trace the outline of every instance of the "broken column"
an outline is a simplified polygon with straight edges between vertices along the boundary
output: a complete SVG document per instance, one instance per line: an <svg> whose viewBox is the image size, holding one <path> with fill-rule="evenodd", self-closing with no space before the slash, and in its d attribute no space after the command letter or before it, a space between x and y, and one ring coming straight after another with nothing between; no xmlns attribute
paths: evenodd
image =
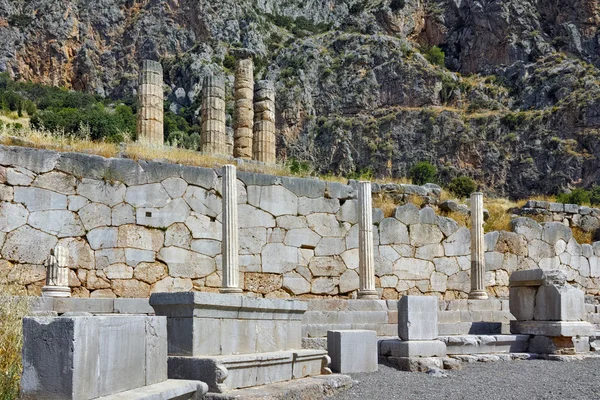
<svg viewBox="0 0 600 400"><path fill-rule="evenodd" d="M238 239L237 187L236 168L232 165L223 165L222 182L222 283L222 287L220 291L223 293L238 293L242 292L239 286Z"/></svg>
<svg viewBox="0 0 600 400"><path fill-rule="evenodd" d="M163 94L163 72L161 64L158 62L145 59L142 63L139 76L138 93L138 104L139 108L137 116L137 134L138 140L155 145L161 145L164 143Z"/></svg>
<svg viewBox="0 0 600 400"><path fill-rule="evenodd" d="M67 262L68 258L68 249L58 244L52 251L45 264L46 268L46 285L42 287L42 297L71 297L71 293L69 285L69 270Z"/></svg>
<svg viewBox="0 0 600 400"><path fill-rule="evenodd" d="M359 285L358 298L363 299L378 299L378 294L375 288L374 254L373 237L372 208L371 183L367 181L360 181L358 192L359 218Z"/></svg>
<svg viewBox="0 0 600 400"><path fill-rule="evenodd" d="M384 340L380 342L379 355L387 358L390 363L405 371L426 371L430 368L435 367L440 368L444 367L444 360L441 358L446 356L446 344L438 339L438 319L437 315L438 301L436 297L430 296L403 296L398 303L398 335L401 339Z"/></svg>
<svg viewBox="0 0 600 400"><path fill-rule="evenodd" d="M237 158L252 159L253 153L253 135L254 113L253 103L254 91L253 64L252 59L241 59L236 61L235 80L235 89L234 96L235 100L234 117L234 144L233 155Z"/></svg>
<svg viewBox="0 0 600 400"><path fill-rule="evenodd" d="M207 153L224 155L227 154L226 131L226 115L225 92L225 84L223 76L207 76L204 80L201 115L202 120L201 137L201 150Z"/></svg>
<svg viewBox="0 0 600 400"><path fill-rule="evenodd" d="M592 324L583 321L585 311L584 292L568 284L565 271L535 269L516 271L511 275L509 283L509 301L510 311L514 316L516 320L511 321L511 333L533 335L529 342L528 352L533 353L567 355L578 353L584 353L590 351L589 337L595 335L595 330Z"/></svg>
<svg viewBox="0 0 600 400"><path fill-rule="evenodd" d="M485 264L484 249L484 231L483 226L484 222L483 209L483 193L477 192L471 194L471 290L469 294L469 299L487 299L488 297L485 287Z"/></svg>
<svg viewBox="0 0 600 400"><path fill-rule="evenodd" d="M275 90L273 84L268 81L260 81L255 84L254 103L253 150L253 159L259 161L270 164L274 164L276 160L275 127Z"/></svg>

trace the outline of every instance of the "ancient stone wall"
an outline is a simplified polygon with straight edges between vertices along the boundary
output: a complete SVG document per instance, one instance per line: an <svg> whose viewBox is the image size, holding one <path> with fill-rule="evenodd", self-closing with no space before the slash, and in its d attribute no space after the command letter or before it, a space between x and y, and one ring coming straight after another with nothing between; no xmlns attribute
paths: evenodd
<svg viewBox="0 0 600 400"><path fill-rule="evenodd" d="M74 297L148 297L151 292L193 290L217 292L221 286L221 170L125 159L106 159L99 156L0 146L0 282L14 285L31 294L39 294L46 273L43 263L58 242L69 249L70 283ZM245 292L264 297L353 297L358 289L358 226L356 186L317 180L264 175L239 171L237 175L240 283ZM385 218L381 210L373 209L376 288L383 299L395 299L404 294L431 294L447 300L466 298L470 288L470 231L448 218L436 215L432 208L406 204L396 209L393 216ZM559 223L539 224L527 217L514 220L514 232L492 232L485 235L486 286L490 296L508 297L508 275L517 269L558 268L567 270L570 281L594 295L600 293L600 243L581 245L575 241L569 228Z"/></svg>
<svg viewBox="0 0 600 400"><path fill-rule="evenodd" d="M600 209L586 206L580 206L576 204L566 204L541 201L529 200L522 208L518 210L518 214L525 216L531 216L537 220L545 222L560 222L571 227L578 227L587 232L594 232L600 228Z"/></svg>

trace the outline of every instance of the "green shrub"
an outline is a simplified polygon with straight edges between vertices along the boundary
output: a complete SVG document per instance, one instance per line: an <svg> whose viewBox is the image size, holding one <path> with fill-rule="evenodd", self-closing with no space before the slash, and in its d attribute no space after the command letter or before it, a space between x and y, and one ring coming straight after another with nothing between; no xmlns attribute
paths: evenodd
<svg viewBox="0 0 600 400"><path fill-rule="evenodd" d="M415 164L409 171L409 176L414 184L421 185L428 183L435 183L437 180L437 170L435 166L430 163L426 161L422 161Z"/></svg>
<svg viewBox="0 0 600 400"><path fill-rule="evenodd" d="M598 185L594 185L590 191L590 202L592 206L595 206L600 205L600 186Z"/></svg>
<svg viewBox="0 0 600 400"><path fill-rule="evenodd" d="M585 204L589 204L591 201L591 193L583 188L577 188L568 193L562 193L557 196L557 201L561 203L568 204L576 204L580 205Z"/></svg>
<svg viewBox="0 0 600 400"><path fill-rule="evenodd" d="M433 45L426 53L425 56L426 58L431 64L440 66L444 66L445 64L445 54L442 50L442 49L437 46Z"/></svg>
<svg viewBox="0 0 600 400"><path fill-rule="evenodd" d="M455 195L461 198L468 197L478 188L474 180L469 177L465 176L461 176L453 179L448 186L448 190L452 192Z"/></svg>
<svg viewBox="0 0 600 400"><path fill-rule="evenodd" d="M236 59L233 55L229 54L226 54L224 58L222 63L224 67L230 70L234 70L235 69Z"/></svg>

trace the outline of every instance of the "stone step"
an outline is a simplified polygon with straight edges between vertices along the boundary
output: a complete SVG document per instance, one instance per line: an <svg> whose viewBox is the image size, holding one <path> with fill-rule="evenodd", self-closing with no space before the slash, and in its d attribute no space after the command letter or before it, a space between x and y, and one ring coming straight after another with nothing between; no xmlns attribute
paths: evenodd
<svg viewBox="0 0 600 400"><path fill-rule="evenodd" d="M517 353L526 352L530 335L455 335L453 336L441 336L438 338L446 344L448 355L463 355L482 354L505 353Z"/></svg>
<svg viewBox="0 0 600 400"><path fill-rule="evenodd" d="M167 400L174 399L178 400L199 399L208 392L208 387L206 383L199 381L181 380L169 379L169 380L151 385L138 388L107 396L98 398L97 400Z"/></svg>
<svg viewBox="0 0 600 400"><path fill-rule="evenodd" d="M332 372L327 368L330 361L326 351L305 349L249 354L219 356L193 357L170 356L168 360L168 374L170 379L189 379L200 380L207 383L210 392L220 393L230 390L269 384L323 374Z"/></svg>
<svg viewBox="0 0 600 400"><path fill-rule="evenodd" d="M438 323L438 330L439 334L444 336L459 335L467 335L504 334L510 334L510 325L498 322L458 322L456 323Z"/></svg>

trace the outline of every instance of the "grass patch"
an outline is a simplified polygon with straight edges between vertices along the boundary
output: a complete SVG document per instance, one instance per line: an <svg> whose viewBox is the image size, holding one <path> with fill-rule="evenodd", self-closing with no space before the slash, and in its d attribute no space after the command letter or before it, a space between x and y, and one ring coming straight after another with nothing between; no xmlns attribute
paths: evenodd
<svg viewBox="0 0 600 400"><path fill-rule="evenodd" d="M10 400L17 399L19 395L20 383L20 379L22 367L21 353L23 341L22 330L22 318L26 315L29 310L29 302L27 298L23 297L12 297L12 291L6 287L0 287L0 400Z"/></svg>
<svg viewBox="0 0 600 400"><path fill-rule="evenodd" d="M392 217L394 216L397 205L393 198L386 193L377 193L373 198L373 208L378 208L382 210L385 218Z"/></svg>
<svg viewBox="0 0 600 400"><path fill-rule="evenodd" d="M578 227L572 227L573 236L576 241L580 244L591 244L594 242L593 237L593 232L587 232L582 229Z"/></svg>

